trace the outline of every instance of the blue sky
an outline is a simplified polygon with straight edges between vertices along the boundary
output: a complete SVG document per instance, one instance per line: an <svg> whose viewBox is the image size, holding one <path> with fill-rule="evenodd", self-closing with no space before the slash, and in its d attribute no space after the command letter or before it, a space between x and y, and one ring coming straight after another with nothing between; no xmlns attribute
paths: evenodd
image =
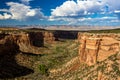
<svg viewBox="0 0 120 80"><path fill-rule="evenodd" d="M0 25L88 25L105 26L120 26L120 1L118 0L0 0Z"/></svg>

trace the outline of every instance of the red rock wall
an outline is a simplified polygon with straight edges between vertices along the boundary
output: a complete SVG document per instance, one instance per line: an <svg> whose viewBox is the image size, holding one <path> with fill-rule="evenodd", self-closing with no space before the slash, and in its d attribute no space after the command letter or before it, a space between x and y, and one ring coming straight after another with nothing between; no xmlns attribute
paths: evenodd
<svg viewBox="0 0 120 80"><path fill-rule="evenodd" d="M54 43L56 39L55 38L53 33L49 32L44 32L43 34L44 38L44 42L50 43Z"/></svg>
<svg viewBox="0 0 120 80"><path fill-rule="evenodd" d="M80 43L79 52L79 56L80 62L84 63L83 62L89 65L93 65L94 64L98 61L101 61L105 59L111 55L119 52L120 50L120 41L118 39L120 35L118 34L111 34L113 35L109 34L80 34L79 32L78 36L78 40Z"/></svg>
<svg viewBox="0 0 120 80"><path fill-rule="evenodd" d="M0 53L11 52L11 50L16 50L17 52L16 45L20 51L27 53L37 54L41 54L41 50L38 48L44 46L45 41L46 42L49 43L53 43L55 40L55 38L53 34L48 32L34 32L26 33L22 32L24 33L20 33L14 34L15 33L11 34L0 34Z"/></svg>

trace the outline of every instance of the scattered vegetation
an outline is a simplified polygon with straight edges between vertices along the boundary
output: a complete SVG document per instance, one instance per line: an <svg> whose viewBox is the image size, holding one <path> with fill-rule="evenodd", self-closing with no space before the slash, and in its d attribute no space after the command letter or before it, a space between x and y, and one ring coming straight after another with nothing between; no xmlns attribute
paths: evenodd
<svg viewBox="0 0 120 80"><path fill-rule="evenodd" d="M120 60L118 57L118 56L117 52L116 54L112 55L107 59L106 59L103 61L97 62L97 64L90 66L84 65L86 64L81 64L78 70L67 73L66 74L61 76L62 75L60 75L56 77L53 78L56 80L58 79L63 80L69 79L68 80L70 79L71 80L71 79L74 80L97 80L100 74L99 73L99 72L103 75L101 76L103 80L120 80L118 79L120 76L120 64L118 63Z"/></svg>
<svg viewBox="0 0 120 80"><path fill-rule="evenodd" d="M48 74L48 69L46 65L42 64L39 65L39 70L41 74Z"/></svg>
<svg viewBox="0 0 120 80"><path fill-rule="evenodd" d="M27 54L23 55L22 53L18 55L22 55L23 60L19 61L21 62L18 61L18 64L23 64L27 67L31 68L35 72L29 75L24 76L16 78L16 80L18 79L19 80L27 79L28 80L32 79L33 80L49 80L49 69L56 68L61 68L63 64L64 64L69 61L73 58L77 56L78 56L78 49L79 43L77 43L73 40L64 40L51 44L45 43L45 44L44 48L41 48L42 51L44 55L31 55ZM51 80L64 80L68 79L77 80L97 80L98 74L99 76L98 72L100 72L105 76L106 80L118 80L118 77L120 77L120 64L117 62L120 62L120 59L116 58L119 56L116 54L114 55L112 55L105 60L100 62L97 62L97 64L90 66L84 65L86 64L81 64L78 70L72 71L63 75L54 76ZM96 31L98 30L93 31L89 31L89 32L100 33L110 33L114 32L115 33L119 33L120 31L120 29L117 29L113 30L104 30ZM109 71L108 68L108 64L111 69ZM11 31L3 31L6 32L13 32ZM14 32L18 32L16 29ZM24 31L25 32L28 30ZM22 29L21 31L23 31ZM27 56L27 60L26 58ZM16 59L17 61L17 58Z"/></svg>
<svg viewBox="0 0 120 80"><path fill-rule="evenodd" d="M34 73L32 74L17 78L18 79L28 79L39 80L40 76L41 78L41 80L50 80L48 79L49 75L49 71L50 69L61 68L63 64L64 64L69 61L73 58L77 56L78 56L78 44L73 40L61 40L63 41L59 41L52 44L45 43L44 47L41 49L43 53L43 55L33 55L27 54L29 55L25 54L26 55L22 54L21 55L28 58L29 56L29 60L23 59L23 61L21 59L21 62L23 62L22 64L23 66L23 63L25 63L25 66L30 68L34 70Z"/></svg>

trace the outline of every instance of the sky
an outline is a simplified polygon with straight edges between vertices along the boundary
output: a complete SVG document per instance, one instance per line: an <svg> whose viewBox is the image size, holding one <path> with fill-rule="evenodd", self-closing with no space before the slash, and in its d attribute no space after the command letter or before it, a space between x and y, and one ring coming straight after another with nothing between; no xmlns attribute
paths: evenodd
<svg viewBox="0 0 120 80"><path fill-rule="evenodd" d="M105 26L120 26L120 0L0 0L0 25L84 25Z"/></svg>

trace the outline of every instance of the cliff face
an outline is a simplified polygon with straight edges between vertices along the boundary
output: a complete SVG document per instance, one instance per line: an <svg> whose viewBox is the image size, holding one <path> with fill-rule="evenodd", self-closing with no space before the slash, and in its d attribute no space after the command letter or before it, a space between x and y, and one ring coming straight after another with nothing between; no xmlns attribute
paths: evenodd
<svg viewBox="0 0 120 80"><path fill-rule="evenodd" d="M38 43L37 46L34 45L33 43L34 43L33 39L34 41L34 38L31 39L31 35L29 34L20 34L22 35L18 34L17 37L16 43L19 47L19 50L26 53L39 54L40 54L39 48L37 47L39 45L40 46L44 46ZM41 43L43 43L42 41ZM37 42L37 41L36 40L36 42Z"/></svg>
<svg viewBox="0 0 120 80"><path fill-rule="evenodd" d="M18 51L19 48L18 45L15 44L14 40L11 35L5 34L0 34L1 38L0 36L0 55L10 54L8 53L12 54L10 53L14 52Z"/></svg>
<svg viewBox="0 0 120 80"><path fill-rule="evenodd" d="M94 34L80 34L79 32L78 36L78 40L80 43L79 52L79 56L80 62L87 63L85 64L92 65L94 64L98 61L102 61L109 57L111 55L119 52L120 50L120 41L118 39L120 35L116 34L111 34L113 35L109 34L100 34L94 35L96 34L92 35Z"/></svg>
<svg viewBox="0 0 120 80"><path fill-rule="evenodd" d="M77 39L77 36L78 32L76 31L55 31L54 33L56 37L57 37L61 39Z"/></svg>
<svg viewBox="0 0 120 80"><path fill-rule="evenodd" d="M28 68L18 64L17 62L16 55L18 55L18 54L22 47L23 48L25 47L23 46L24 47L20 46L20 42L21 44L24 43L25 43L25 45L31 44L30 43L27 37L26 36L28 35L24 34L18 34L20 35L16 34L7 34L1 33L0 36L0 72L1 70L0 75L0 79L4 79L18 77L32 73L33 73L33 70L32 70ZM20 56L19 60L21 58Z"/></svg>
<svg viewBox="0 0 120 80"><path fill-rule="evenodd" d="M30 32L28 35L31 45L38 47L42 47L44 44L44 36L42 32Z"/></svg>
<svg viewBox="0 0 120 80"><path fill-rule="evenodd" d="M58 40L56 36L55 38L55 34L50 32L44 32L43 35L45 44L46 42L49 43L54 43L56 39L57 40Z"/></svg>
<svg viewBox="0 0 120 80"><path fill-rule="evenodd" d="M29 33L21 33L13 34L15 33L11 34L2 34L1 32L0 37L0 53L6 53L4 52L8 53L6 52L12 52L11 50L19 51L19 50L26 53L41 54L41 50L38 48L44 46L45 41L46 42L49 43L53 43L55 40L55 38L53 34L48 32L31 32Z"/></svg>

